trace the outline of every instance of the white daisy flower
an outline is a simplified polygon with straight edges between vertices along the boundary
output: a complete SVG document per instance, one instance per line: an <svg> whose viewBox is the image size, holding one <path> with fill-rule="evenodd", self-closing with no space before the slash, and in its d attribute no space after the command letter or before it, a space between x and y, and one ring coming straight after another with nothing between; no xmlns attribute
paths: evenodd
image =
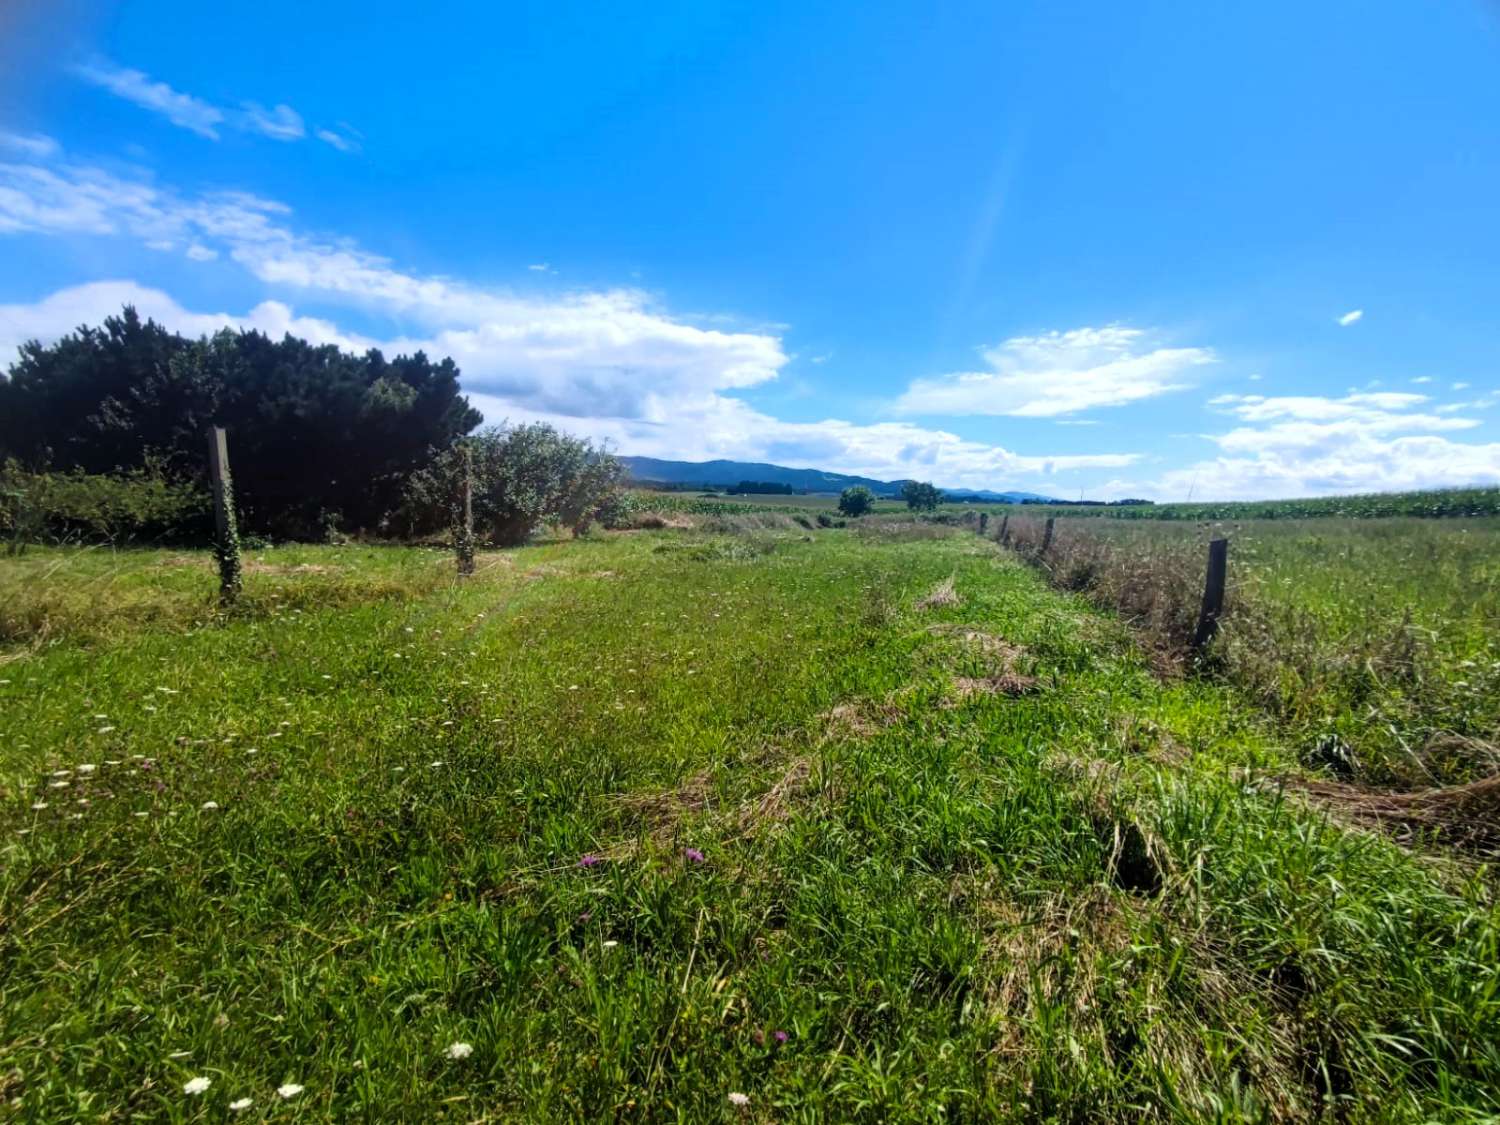
<svg viewBox="0 0 1500 1125"><path fill-rule="evenodd" d="M446 1054L449 1059L460 1060L468 1058L473 1053L473 1048L471 1044L459 1041L455 1041L448 1046Z"/></svg>
<svg viewBox="0 0 1500 1125"><path fill-rule="evenodd" d="M203 803L200 807L204 810L216 810L220 807L217 802L211 800Z"/></svg>
<svg viewBox="0 0 1500 1125"><path fill-rule="evenodd" d="M238 1113L249 1107L253 1104L253 1099L247 1097L243 1097L233 1101L228 1104L228 1110Z"/></svg>
<svg viewBox="0 0 1500 1125"><path fill-rule="evenodd" d="M48 803L44 801L36 801L30 806L32 810L40 811L45 809L48 807Z"/></svg>
<svg viewBox="0 0 1500 1125"><path fill-rule="evenodd" d="M97 765L89 763L77 765L76 769L79 774L91 774L97 770Z"/></svg>
<svg viewBox="0 0 1500 1125"><path fill-rule="evenodd" d="M208 1090L211 1085L211 1079L206 1076L197 1076L186 1082L183 1086L183 1091L185 1094L194 1095L203 1093Z"/></svg>
<svg viewBox="0 0 1500 1125"><path fill-rule="evenodd" d="M728 1099L730 1103L738 1107L743 1107L749 1104L750 1099L747 1094L740 1092L729 1092Z"/></svg>
<svg viewBox="0 0 1500 1125"><path fill-rule="evenodd" d="M294 1083L288 1083L282 1085L277 1088L277 1092L280 1097L284 1099L290 1099L295 1097L305 1090L303 1085Z"/></svg>

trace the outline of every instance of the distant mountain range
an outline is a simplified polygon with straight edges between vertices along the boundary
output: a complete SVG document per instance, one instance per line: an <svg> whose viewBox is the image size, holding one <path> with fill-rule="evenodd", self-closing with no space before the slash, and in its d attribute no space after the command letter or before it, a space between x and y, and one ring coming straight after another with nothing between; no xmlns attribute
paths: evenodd
<svg viewBox="0 0 1500 1125"><path fill-rule="evenodd" d="M906 480L888 481L811 469L800 469L770 464L716 460L704 462L682 462L643 457L620 457L636 482L723 489L747 481L782 484L811 493L836 493L855 485L864 485L878 496L896 497ZM1018 503L1026 500L1045 501L1051 498L1036 493L943 488L950 499Z"/></svg>

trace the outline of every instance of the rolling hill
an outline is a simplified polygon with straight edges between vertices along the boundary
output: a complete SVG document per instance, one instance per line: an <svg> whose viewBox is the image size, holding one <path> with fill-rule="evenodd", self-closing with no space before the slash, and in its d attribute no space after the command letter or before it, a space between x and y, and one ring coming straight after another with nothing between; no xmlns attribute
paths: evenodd
<svg viewBox="0 0 1500 1125"><path fill-rule="evenodd" d="M814 469L802 469L770 464L719 460L700 462L675 461L644 457L625 456L620 458L636 482L721 489L747 480L789 485L797 489L813 493L836 493L855 485L864 485L878 496L893 497L899 494L905 480L887 481ZM1039 494L1026 492L961 489L943 489L948 497L956 500L971 499L995 502L1015 502L1050 499Z"/></svg>

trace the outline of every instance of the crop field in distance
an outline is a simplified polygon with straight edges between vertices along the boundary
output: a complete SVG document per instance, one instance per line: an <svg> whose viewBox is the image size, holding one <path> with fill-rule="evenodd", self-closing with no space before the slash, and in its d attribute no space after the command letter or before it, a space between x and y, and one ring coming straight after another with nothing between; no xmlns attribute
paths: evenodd
<svg viewBox="0 0 1500 1125"><path fill-rule="evenodd" d="M479 554L477 575L461 582L445 549L383 546L271 547L245 552L245 597L223 612L208 551L32 549L0 565L0 1099L17 1121L1492 1121L1500 1111L1500 917L1493 864L1500 683L1500 520L1487 510L1435 520L1235 511L1164 520L1074 518L1072 509L947 505L929 520L894 510L828 529L805 518L832 497L637 497L654 526ZM1229 603L1208 651L1188 651L1208 538L1230 538ZM1040 522L1060 516L1045 554Z"/></svg>

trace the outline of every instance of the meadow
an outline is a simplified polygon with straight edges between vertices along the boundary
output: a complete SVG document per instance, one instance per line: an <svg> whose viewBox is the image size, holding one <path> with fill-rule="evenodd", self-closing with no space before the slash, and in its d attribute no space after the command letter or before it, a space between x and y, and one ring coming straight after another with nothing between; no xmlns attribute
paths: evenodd
<svg viewBox="0 0 1500 1125"><path fill-rule="evenodd" d="M1238 688L1300 753L1306 763L1340 778L1414 789L1475 782L1500 772L1495 743L1500 726L1500 518L1432 519L1411 518L1206 521L1202 523L1057 518L1052 547L1040 567L1053 582L1122 612L1166 661L1185 659L1199 609L1207 541L1220 537L1230 540L1229 586L1223 626L1201 669ZM1035 561L1045 527L1039 517L1022 515L1009 522L1010 540Z"/></svg>
<svg viewBox="0 0 1500 1125"><path fill-rule="evenodd" d="M1397 839L1304 792L1320 773L1244 686L1209 675L1164 674L1147 636L974 530L889 517L821 531L769 513L742 526L703 522L480 553L477 576L459 582L446 552L400 547L289 547L247 552L245 598L222 611L207 552L31 550L0 565L0 1098L18 1120L1126 1121L1486 1121L1500 1113L1500 916L1492 873L1469 853ZM1415 614L1446 612L1442 584L1406 577ZM1445 543L1440 566L1486 576L1483 547L1451 564Z"/></svg>

